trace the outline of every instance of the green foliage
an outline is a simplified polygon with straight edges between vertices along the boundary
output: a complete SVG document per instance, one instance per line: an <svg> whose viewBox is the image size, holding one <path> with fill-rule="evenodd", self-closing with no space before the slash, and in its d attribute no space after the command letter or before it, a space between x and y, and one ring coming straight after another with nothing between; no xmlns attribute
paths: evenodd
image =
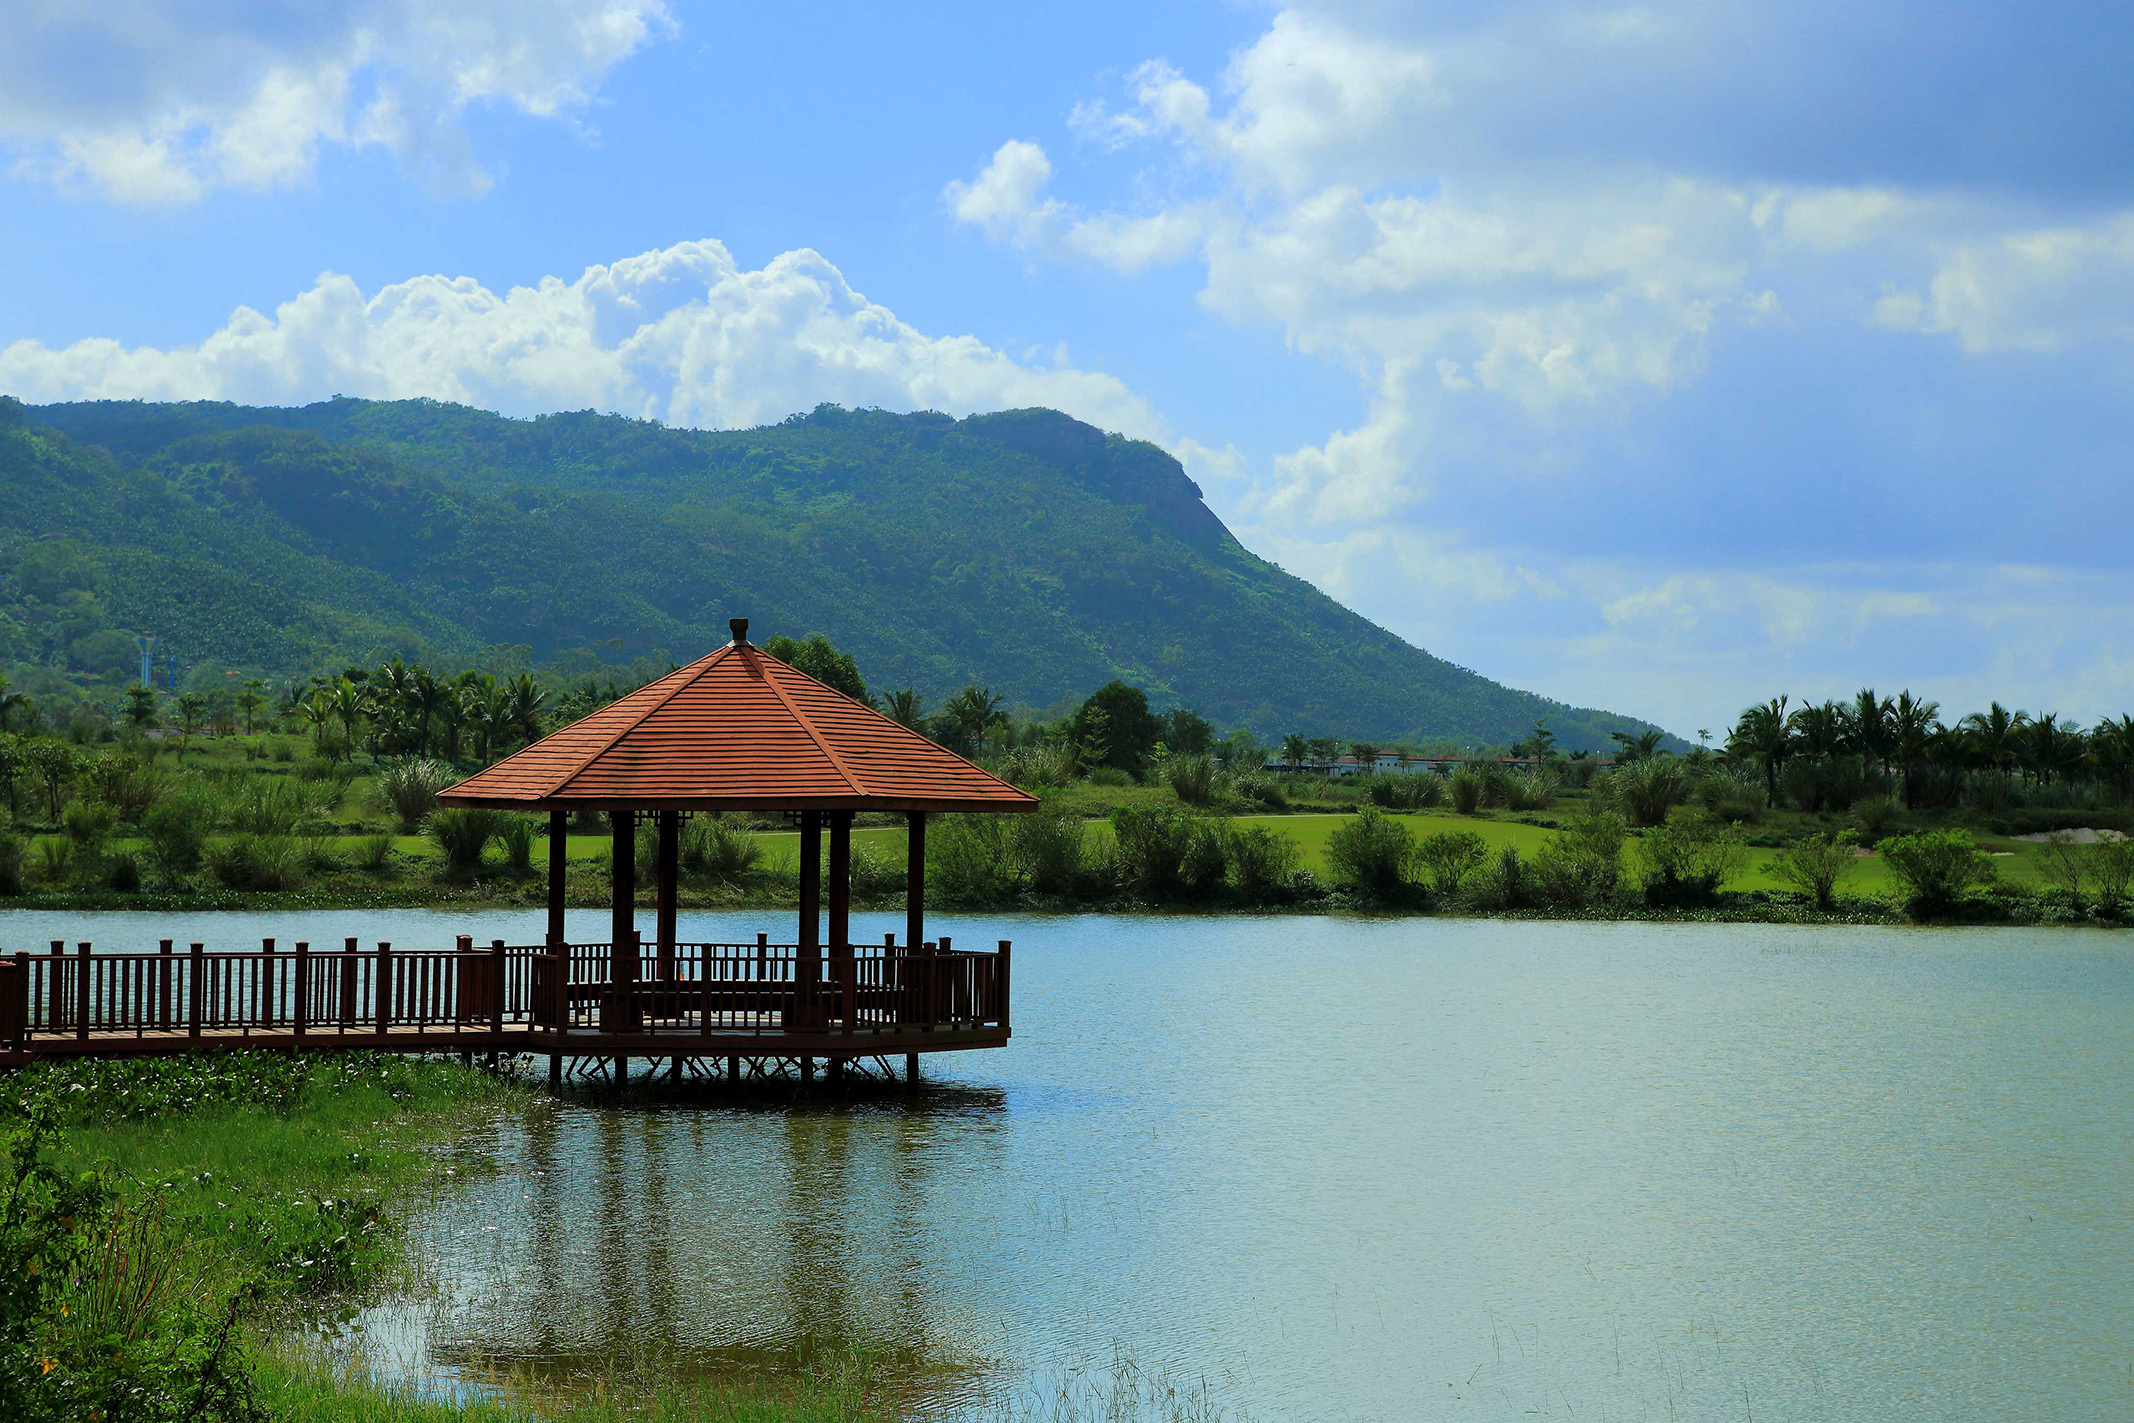
<svg viewBox="0 0 2134 1423"><path fill-rule="evenodd" d="M1489 777L1482 768L1472 765L1462 765L1456 769L1448 781L1447 790L1453 810L1462 815L1471 815L1481 807L1489 789Z"/></svg>
<svg viewBox="0 0 2134 1423"><path fill-rule="evenodd" d="M1551 807L1560 789L1560 780L1551 770L1530 768L1506 776L1503 781L1503 791L1507 808L1520 812L1544 810Z"/></svg>
<svg viewBox="0 0 2134 1423"><path fill-rule="evenodd" d="M506 813L502 817L496 831L496 838L504 849L507 867L519 873L532 869L532 853L535 842L542 832L542 823L534 816Z"/></svg>
<svg viewBox="0 0 2134 1423"><path fill-rule="evenodd" d="M1225 873L1224 848L1218 822L1180 806L1116 806L1111 815L1115 868L1122 887L1148 898L1162 900L1197 894L1221 882Z"/></svg>
<svg viewBox="0 0 2134 1423"><path fill-rule="evenodd" d="M1070 727L1074 742L1084 753L1085 764L1103 765L1138 778L1163 735L1163 723L1150 712L1145 691L1115 679L1087 698L1076 712Z"/></svg>
<svg viewBox="0 0 2134 1423"><path fill-rule="evenodd" d="M1528 903L1532 895L1531 878L1525 862L1514 845L1504 845L1496 855L1488 860L1471 882L1469 898L1479 908L1504 910L1522 907Z"/></svg>
<svg viewBox="0 0 2134 1423"><path fill-rule="evenodd" d="M380 833L363 837L357 843L356 864L368 873L382 876L390 870L395 847L393 835Z"/></svg>
<svg viewBox="0 0 2134 1423"><path fill-rule="evenodd" d="M1470 831L1445 831L1424 836L1416 843L1415 856L1417 865L1429 874L1434 891L1443 898L1449 899L1458 893L1467 877L1484 863L1488 856L1487 844L1480 835Z"/></svg>
<svg viewBox="0 0 2134 1423"><path fill-rule="evenodd" d="M1617 897L1623 872L1623 848L1629 833L1624 817L1611 811L1596 811L1568 824L1561 833L1543 845L1533 856L1527 867L1526 882L1534 896L1556 907L1576 909L1607 905Z"/></svg>
<svg viewBox="0 0 2134 1423"><path fill-rule="evenodd" d="M1264 902L1286 894L1296 885L1301 863L1301 851L1293 838L1269 826L1225 826L1222 832L1227 881L1240 897L1253 902Z"/></svg>
<svg viewBox="0 0 2134 1423"><path fill-rule="evenodd" d="M62 826L67 837L78 853L91 857L97 856L117 823L117 813L108 805L76 801L68 804L62 816Z"/></svg>
<svg viewBox="0 0 2134 1423"><path fill-rule="evenodd" d="M1642 885L1648 903L1657 906L1712 905L1726 882L1738 875L1747 861L1747 849L1738 833L1700 807L1680 806L1671 811L1663 824L1648 829L1637 843Z"/></svg>
<svg viewBox="0 0 2134 1423"><path fill-rule="evenodd" d="M1015 748L1003 754L992 768L997 775L1022 789L1033 790L1062 787L1075 780L1076 770L1074 756L1068 748L1054 745L1030 745Z"/></svg>
<svg viewBox="0 0 2134 1423"><path fill-rule="evenodd" d="M1616 768L1596 783L1596 794L1636 826L1658 826L1665 823L1672 809L1688 801L1693 787L1691 774L1680 760L1666 754L1653 754Z"/></svg>
<svg viewBox="0 0 2134 1423"><path fill-rule="evenodd" d="M720 815L695 817L685 825L680 846L680 859L684 869L713 875L727 882L738 882L754 871L765 856L761 841L739 821Z"/></svg>
<svg viewBox="0 0 2134 1423"><path fill-rule="evenodd" d="M1217 787L1217 772L1213 758L1204 753L1194 754L1174 754L1165 758L1159 769L1162 780L1170 786L1180 801L1193 806L1206 807L1215 802Z"/></svg>
<svg viewBox="0 0 2134 1423"><path fill-rule="evenodd" d="M499 835L505 822L505 813L488 809L452 807L434 810L424 824L424 830L444 855L450 869L461 874L479 871L489 842ZM641 845L649 837L640 837Z"/></svg>
<svg viewBox="0 0 2134 1423"><path fill-rule="evenodd" d="M2090 873L2096 886L2096 897L2099 909L2109 915L2117 914L2127 902L2130 883L2134 878L2134 839L2102 840L2087 847Z"/></svg>
<svg viewBox="0 0 2134 1423"><path fill-rule="evenodd" d="M1355 889L1376 894L1390 894L1400 889L1409 881L1416 849L1413 836L1404 822L1385 816L1377 807L1366 807L1331 831L1324 851L1335 881Z"/></svg>
<svg viewBox="0 0 2134 1423"><path fill-rule="evenodd" d="M391 810L403 827L410 830L422 823L436 807L438 793L459 779L451 767L439 761L424 757L410 757L389 764L378 776L377 792L382 804Z"/></svg>
<svg viewBox="0 0 2134 1423"><path fill-rule="evenodd" d="M1011 816L974 814L938 816L930 823L925 846L929 889L944 903L994 903L1015 893L1020 879Z"/></svg>
<svg viewBox="0 0 2134 1423"><path fill-rule="evenodd" d="M91 793L120 820L137 825L166 790L166 782L143 757L126 750L117 750L87 759L84 768L84 779Z"/></svg>
<svg viewBox="0 0 2134 1423"><path fill-rule="evenodd" d="M0 896L17 896L25 891L25 868L28 855L28 843L11 829L0 825Z"/></svg>
<svg viewBox="0 0 2134 1423"><path fill-rule="evenodd" d="M1923 918L1947 915L1974 891L1990 885L1997 876L1991 856L1976 846L1967 830L1933 830L1885 839L1879 851L1914 916Z"/></svg>
<svg viewBox="0 0 2134 1423"><path fill-rule="evenodd" d="M1833 905L1836 888L1857 866L1856 837L1849 831L1836 834L1812 834L1799 837L1779 851L1772 863L1772 873L1784 883L1813 899L1818 908L1827 909Z"/></svg>
<svg viewBox="0 0 2134 1423"><path fill-rule="evenodd" d="M300 884L305 860L304 847L290 835L244 831L208 849L204 859L209 874L226 889L246 891L282 891Z"/></svg>
<svg viewBox="0 0 2134 1423"><path fill-rule="evenodd" d="M1854 805L1853 812L1862 843L1872 847L1888 832L1898 817L1900 807L1888 795L1873 795L1861 799Z"/></svg>
<svg viewBox="0 0 2134 1423"><path fill-rule="evenodd" d="M201 791L188 789L168 796L145 815L141 827L158 869L168 884L175 886L199 870L203 862L215 809L213 801Z"/></svg>
<svg viewBox="0 0 2134 1423"><path fill-rule="evenodd" d="M1036 811L1013 817L1012 846L1013 861L1021 880L1037 893L1058 896L1071 895L1081 888L1087 867L1087 832L1083 819L1056 801L1047 801Z"/></svg>
<svg viewBox="0 0 2134 1423"><path fill-rule="evenodd" d="M1374 774L1364 779L1364 791L1371 803L1383 809L1395 810L1424 808L1440 804L1445 796L1445 779L1432 773L1425 772L1417 774Z"/></svg>
<svg viewBox="0 0 2134 1423"><path fill-rule="evenodd" d="M864 705L873 706L874 701L853 657L836 649L822 633L814 633L803 642L788 636L774 636L763 648L769 654Z"/></svg>

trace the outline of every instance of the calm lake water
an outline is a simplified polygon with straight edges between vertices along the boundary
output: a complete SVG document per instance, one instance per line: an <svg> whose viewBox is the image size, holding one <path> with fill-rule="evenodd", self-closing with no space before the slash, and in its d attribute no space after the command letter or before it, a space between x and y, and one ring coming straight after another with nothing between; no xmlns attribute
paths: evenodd
<svg viewBox="0 0 2134 1423"><path fill-rule="evenodd" d="M1224 1416L1267 1419L2098 1420L2134 1413L2134 935L2107 933L1264 919L974 918L934 924L969 941L1016 940L1015 1044L1004 1051L929 1058L930 1090L836 1104L688 1097L647 1109L566 1105L476 1142L501 1168L428 1212L420 1228L439 1294L370 1312L364 1338L383 1368L437 1377L650 1349L713 1369L787 1357L805 1340L909 1344L966 1365L911 1385L928 1412L991 1417L1061 1388L1098 1388L1117 1361L1200 1394ZM403 945L539 933L534 916L390 914L0 917L0 948L67 939L386 938ZM684 937L749 937L769 916L684 915ZM902 929L894 916L855 916L856 934Z"/></svg>

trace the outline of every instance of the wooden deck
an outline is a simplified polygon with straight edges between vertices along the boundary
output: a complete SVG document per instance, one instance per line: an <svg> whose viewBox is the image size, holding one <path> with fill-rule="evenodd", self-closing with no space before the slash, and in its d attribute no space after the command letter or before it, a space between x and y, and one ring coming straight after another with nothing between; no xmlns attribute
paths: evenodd
<svg viewBox="0 0 2134 1423"><path fill-rule="evenodd" d="M893 943L830 948L824 955L759 937L754 944L634 944L637 973L617 988L608 944L475 947L467 937L449 950L404 950L385 943L318 951L307 943L227 953L164 941L156 953L102 953L86 943L0 958L0 1068L48 1057L143 1055L223 1048L537 1053L554 1057L855 1058L1003 1046L1009 1040L1009 943L985 952L957 951L946 941L910 951Z"/></svg>

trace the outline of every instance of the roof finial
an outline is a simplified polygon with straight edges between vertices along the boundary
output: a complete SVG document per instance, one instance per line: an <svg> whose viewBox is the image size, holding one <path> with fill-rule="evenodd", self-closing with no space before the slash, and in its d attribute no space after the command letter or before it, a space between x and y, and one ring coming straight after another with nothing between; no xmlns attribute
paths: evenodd
<svg viewBox="0 0 2134 1423"><path fill-rule="evenodd" d="M732 637L732 644L737 645L748 645L748 636L749 620L745 618L733 618L728 621Z"/></svg>

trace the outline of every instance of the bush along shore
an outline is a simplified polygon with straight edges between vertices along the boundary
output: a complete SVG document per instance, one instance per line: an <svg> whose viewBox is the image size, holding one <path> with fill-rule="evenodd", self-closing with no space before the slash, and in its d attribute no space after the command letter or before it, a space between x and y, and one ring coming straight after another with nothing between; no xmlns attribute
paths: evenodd
<svg viewBox="0 0 2134 1423"><path fill-rule="evenodd" d="M475 1420L746 1419L767 1422L876 1419L874 1366L865 1358L820 1360L795 1376L749 1383L674 1380L670 1371L628 1361L561 1394L530 1380L498 1380L494 1399L445 1405L335 1367L299 1345L298 1324L351 1311L403 1273L402 1231L409 1207L483 1170L483 1158L451 1151L456 1138L498 1113L545 1110L544 1100L506 1080L448 1062L383 1056L229 1053L168 1059L47 1064L0 1077L0 1297L0 1417L16 1423L253 1423L257 1420Z"/></svg>

